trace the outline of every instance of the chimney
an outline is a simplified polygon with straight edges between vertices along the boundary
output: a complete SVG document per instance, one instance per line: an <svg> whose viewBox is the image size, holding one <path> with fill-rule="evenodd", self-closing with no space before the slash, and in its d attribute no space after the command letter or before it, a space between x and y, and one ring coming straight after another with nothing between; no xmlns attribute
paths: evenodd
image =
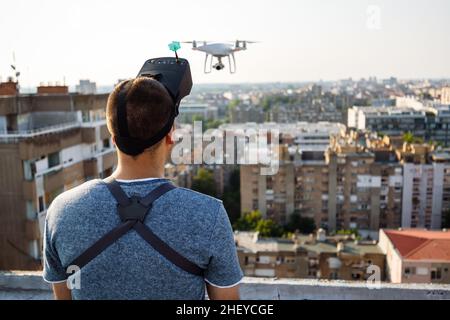
<svg viewBox="0 0 450 320"><path fill-rule="evenodd" d="M325 242L326 240L326 231L324 229L320 228L319 228L317 232L317 241L320 242Z"/></svg>
<svg viewBox="0 0 450 320"><path fill-rule="evenodd" d="M47 86L43 85L41 85L38 87L37 88L37 93L40 94L67 94L69 93L68 86L62 85L54 85L51 83L50 82Z"/></svg>
<svg viewBox="0 0 450 320"><path fill-rule="evenodd" d="M18 94L19 93L18 84L17 82L14 82L12 78L8 78L7 82L0 82L0 96L14 96Z"/></svg>

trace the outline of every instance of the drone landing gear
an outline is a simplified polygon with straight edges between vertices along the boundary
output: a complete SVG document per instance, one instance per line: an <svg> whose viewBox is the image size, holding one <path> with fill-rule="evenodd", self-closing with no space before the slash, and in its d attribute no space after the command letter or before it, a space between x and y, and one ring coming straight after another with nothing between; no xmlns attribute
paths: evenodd
<svg viewBox="0 0 450 320"><path fill-rule="evenodd" d="M234 53L230 53L232 54L228 55L229 66L230 70L229 68L231 74L234 74L236 71L236 62L235 58ZM232 68L231 58L233 61L233 66Z"/></svg>
<svg viewBox="0 0 450 320"><path fill-rule="evenodd" d="M207 54L206 54L205 58L204 67L204 73L207 74L211 73L212 71L212 67L213 59L212 55L211 57L209 65L209 69L207 68L208 66L208 57L211 55Z"/></svg>

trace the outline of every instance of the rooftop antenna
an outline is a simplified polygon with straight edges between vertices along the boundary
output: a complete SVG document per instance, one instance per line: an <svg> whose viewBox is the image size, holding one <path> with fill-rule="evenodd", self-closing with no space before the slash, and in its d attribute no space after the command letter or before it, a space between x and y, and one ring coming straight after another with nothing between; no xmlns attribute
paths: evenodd
<svg viewBox="0 0 450 320"><path fill-rule="evenodd" d="M12 55L13 60L13 64L11 64L11 67L14 72L14 77L15 75L16 82L20 82L19 81L20 72L17 70L16 59L15 53L14 51Z"/></svg>

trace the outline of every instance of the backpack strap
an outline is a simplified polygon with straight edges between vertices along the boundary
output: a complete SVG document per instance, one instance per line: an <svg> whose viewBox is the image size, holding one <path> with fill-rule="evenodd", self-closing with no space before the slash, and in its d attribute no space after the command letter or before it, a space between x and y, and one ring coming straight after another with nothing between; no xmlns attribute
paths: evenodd
<svg viewBox="0 0 450 320"><path fill-rule="evenodd" d="M169 246L155 234L143 223L147 214L151 209L154 202L166 193L176 188L172 183L165 183L153 190L143 198L133 197L129 198L117 182L113 177L109 177L103 181L111 193L118 203L117 207L122 223L102 237L72 262L70 265L76 265L81 269L97 256L130 230L133 229L148 243L159 253L171 262L188 273L203 277L205 270L187 259Z"/></svg>

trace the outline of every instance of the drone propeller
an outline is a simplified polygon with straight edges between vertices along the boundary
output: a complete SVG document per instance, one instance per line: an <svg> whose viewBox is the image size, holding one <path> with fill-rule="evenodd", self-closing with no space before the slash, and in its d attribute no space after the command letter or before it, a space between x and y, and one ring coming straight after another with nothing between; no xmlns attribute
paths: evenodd
<svg viewBox="0 0 450 320"><path fill-rule="evenodd" d="M256 41L244 40L236 40L236 42L245 43L252 44L256 43L260 43L260 41Z"/></svg>

